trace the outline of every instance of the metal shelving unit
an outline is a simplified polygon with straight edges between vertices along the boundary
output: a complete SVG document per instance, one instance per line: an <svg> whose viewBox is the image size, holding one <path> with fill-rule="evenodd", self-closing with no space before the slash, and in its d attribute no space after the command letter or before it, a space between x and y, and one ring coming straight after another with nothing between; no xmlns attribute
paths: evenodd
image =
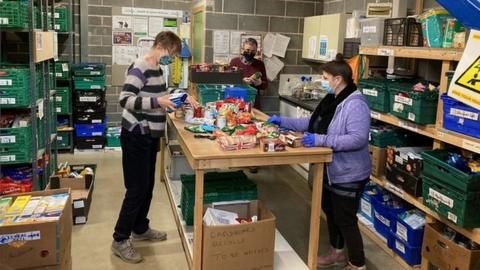
<svg viewBox="0 0 480 270"><path fill-rule="evenodd" d="M70 98L73 92L73 85L71 77L71 68L74 63L75 65L75 26L74 19L75 17L73 5L73 0L68 0L68 5L70 17L70 23L68 32L58 32L62 40L66 37L70 51L68 58L68 60L70 75L67 80L56 80L57 87L58 85L59 81L61 85L69 88L71 92ZM70 147L59 147L58 150L67 151L73 153L74 149L73 118L73 99L71 98L70 101L71 110L69 114L60 114L58 115L68 116L69 122L69 128L58 128L56 132L68 134L70 143ZM57 41L60 43L60 39Z"/></svg>
<svg viewBox="0 0 480 270"><path fill-rule="evenodd" d="M49 177L52 173L50 163L52 160L56 160L56 156L51 156L56 154L55 144L51 144L56 135L51 129L51 125L52 117L50 103L51 94L56 94L50 91L52 88L49 77L50 73L50 66L53 61L53 56L46 56L46 60L37 61L36 56L37 52L36 35L41 35L41 33L49 32L47 22L47 13L50 8L53 12L53 0L32 0L28 2L28 13L29 23L27 29L16 29L0 28L0 44L2 44L2 50L6 49L8 41L6 32L19 33L28 33L28 64L30 75L30 103L28 108L20 108L23 110L28 110L31 118L31 129L32 143L31 147L32 155L32 163L26 163L32 166L32 175L33 189L36 190L42 189L47 185ZM8 166L22 164L24 163L6 158L0 162L0 166ZM38 125L39 119L45 120L45 125L44 134L39 133ZM36 16L35 9L40 9L40 27L36 29ZM42 75L40 89L38 89L37 82L37 71L40 70ZM15 110L18 108L1 108L0 104L0 112ZM45 141L44 146L38 147L42 134ZM43 174L39 174L38 168L43 170ZM0 55L0 61L3 62L3 55Z"/></svg>

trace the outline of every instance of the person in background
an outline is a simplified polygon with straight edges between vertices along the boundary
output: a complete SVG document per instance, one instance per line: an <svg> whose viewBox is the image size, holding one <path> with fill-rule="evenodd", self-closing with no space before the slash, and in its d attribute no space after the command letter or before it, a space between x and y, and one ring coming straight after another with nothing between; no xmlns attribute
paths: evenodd
<svg viewBox="0 0 480 270"><path fill-rule="evenodd" d="M252 86L258 90L256 98L254 107L260 110L261 109L260 96L262 96L268 85L266 74L265 66L262 61L255 58L258 49L258 45L256 40L252 38L248 38L243 44L242 51L242 56L232 59L229 66L234 66L239 68L239 69L243 70L243 79L244 83ZM261 74L261 77L257 76Z"/></svg>
<svg viewBox="0 0 480 270"><path fill-rule="evenodd" d="M361 195L365 185L369 180L371 169L371 164L368 145L370 122L370 111L366 99L358 90L352 79L352 71L350 67L343 59L342 55L338 53L336 60L329 62L322 66L323 76L322 86L328 93L315 110L311 117L296 119L276 116L272 116L269 121L282 127L305 132L303 141L304 147L329 147L333 149L333 161L325 165L323 186L322 209L326 215L329 233L330 248L329 253L318 257L318 268L327 268L338 265L345 265L346 261L345 247L348 247L348 264L344 270L366 270L362 237L358 227L356 214L358 210ZM309 175L310 179L314 175ZM315 171L311 168L311 172Z"/></svg>
<svg viewBox="0 0 480 270"><path fill-rule="evenodd" d="M125 83L119 97L119 104L123 109L121 138L123 175L126 192L114 231L111 248L112 252L126 262L131 263L140 263L144 258L134 249L131 239L138 240L162 241L167 239L167 233L150 229L148 215L154 189L156 159L159 148L159 142L164 133L166 122L166 109L175 110L175 105L170 99L170 93L167 89L166 81L160 66L172 64L175 56L181 51L181 39L171 31L163 31L156 36L152 49L142 58L138 59L128 68ZM188 100L194 107L199 106L197 102L189 96Z"/></svg>

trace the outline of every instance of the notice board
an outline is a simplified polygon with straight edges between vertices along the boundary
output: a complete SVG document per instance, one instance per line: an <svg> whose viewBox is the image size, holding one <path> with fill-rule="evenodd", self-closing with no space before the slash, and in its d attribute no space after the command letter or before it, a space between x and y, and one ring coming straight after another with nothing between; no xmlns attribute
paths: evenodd
<svg viewBox="0 0 480 270"><path fill-rule="evenodd" d="M112 7L112 85L116 86L120 86L124 84L126 70L138 57L142 57L150 49L157 34L162 31L171 31L181 36L182 22L184 11L127 7Z"/></svg>

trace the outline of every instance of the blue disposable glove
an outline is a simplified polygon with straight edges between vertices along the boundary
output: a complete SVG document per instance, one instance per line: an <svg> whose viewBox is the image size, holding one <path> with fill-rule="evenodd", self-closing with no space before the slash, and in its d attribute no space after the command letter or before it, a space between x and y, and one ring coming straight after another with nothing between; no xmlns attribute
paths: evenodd
<svg viewBox="0 0 480 270"><path fill-rule="evenodd" d="M268 119L268 123L269 122L276 125L280 126L282 121L282 117L275 115L274 115Z"/></svg>
<svg viewBox="0 0 480 270"><path fill-rule="evenodd" d="M318 146L316 140L317 135L313 133L308 133L307 131L304 135L302 142L305 147L314 147Z"/></svg>

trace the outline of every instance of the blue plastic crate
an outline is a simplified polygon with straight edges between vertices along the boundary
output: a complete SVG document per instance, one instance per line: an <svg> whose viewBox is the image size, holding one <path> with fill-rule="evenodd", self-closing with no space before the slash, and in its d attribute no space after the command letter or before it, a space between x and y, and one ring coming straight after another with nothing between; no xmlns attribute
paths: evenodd
<svg viewBox="0 0 480 270"><path fill-rule="evenodd" d="M392 248L405 262L411 266L420 265L421 263L422 255L421 257L422 246L414 247L411 246L407 243L402 240L396 235L392 233L393 236L395 240L394 241Z"/></svg>
<svg viewBox="0 0 480 270"><path fill-rule="evenodd" d="M397 215L405 211L405 208L401 208L395 209L384 204L380 201L380 197L375 197L375 200L373 200L374 212L374 219L373 221L374 227L378 233L379 233L383 236L388 239L390 236L391 230L395 229L395 224Z"/></svg>
<svg viewBox="0 0 480 270"><path fill-rule="evenodd" d="M76 124L75 126L76 136L79 137L96 137L105 136L106 129L107 125L105 124Z"/></svg>
<svg viewBox="0 0 480 270"><path fill-rule="evenodd" d="M365 190L361 197L360 202L359 213L368 220L372 222L373 224L374 218L374 211L373 200L375 200L375 195L373 195L369 194L370 190Z"/></svg>
<svg viewBox="0 0 480 270"><path fill-rule="evenodd" d="M442 99L444 103L444 126L446 129L461 133L473 137L480 138L480 111L457 100L446 95L442 95Z"/></svg>
<svg viewBox="0 0 480 270"><path fill-rule="evenodd" d="M423 238L425 225L417 229L414 229L409 225L405 222L397 215L397 220L396 220L394 229L392 231L396 236L396 237L409 244L410 246L415 247L421 247L423 242Z"/></svg>

